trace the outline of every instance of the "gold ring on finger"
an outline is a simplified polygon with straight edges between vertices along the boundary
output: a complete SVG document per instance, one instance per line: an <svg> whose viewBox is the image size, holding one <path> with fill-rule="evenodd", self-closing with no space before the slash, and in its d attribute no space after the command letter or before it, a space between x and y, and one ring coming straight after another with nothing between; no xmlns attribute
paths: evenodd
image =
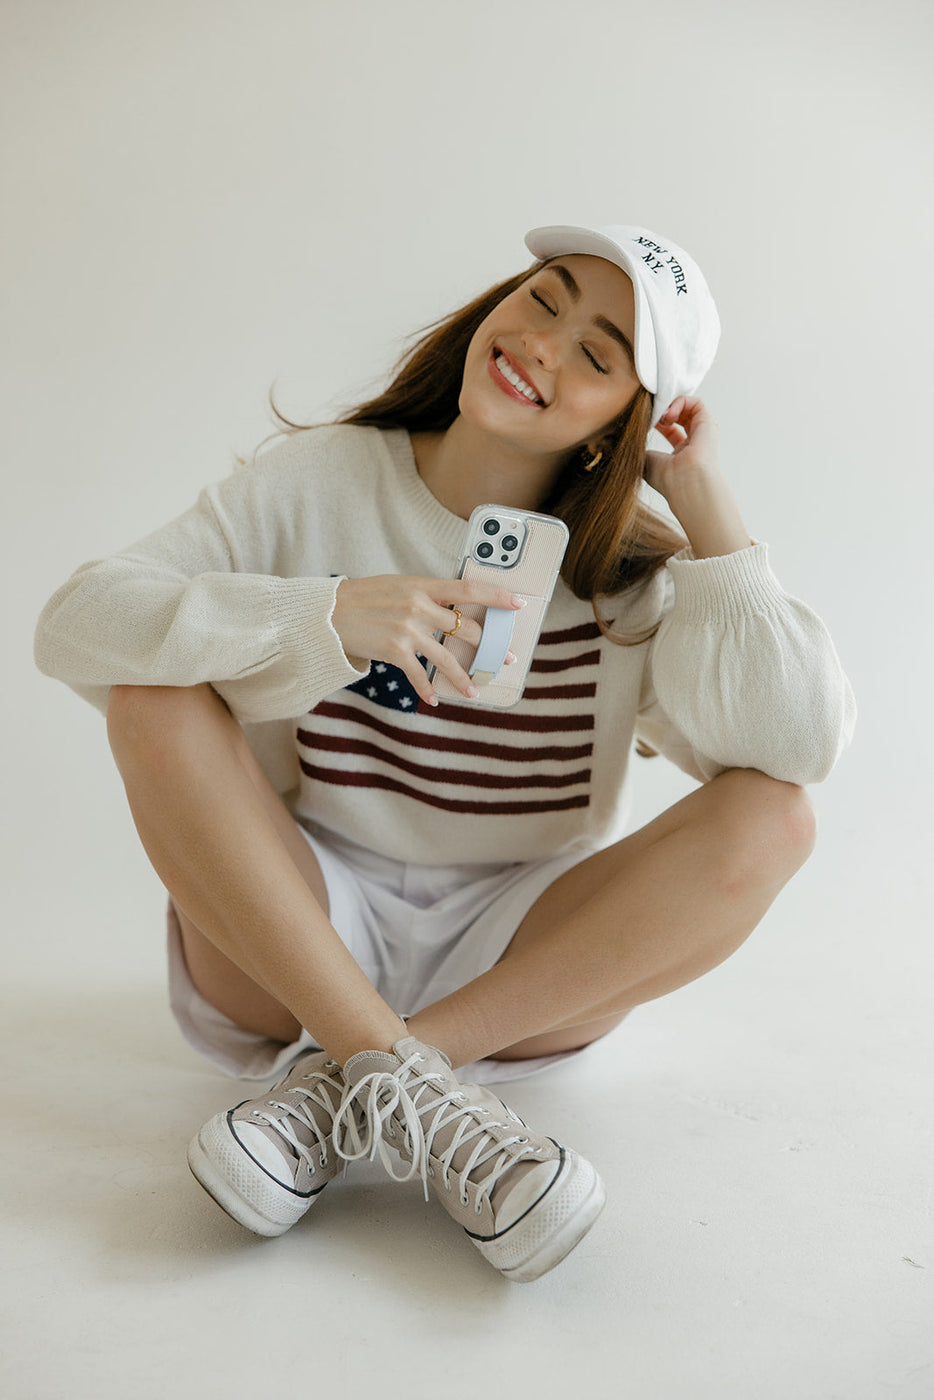
<svg viewBox="0 0 934 1400"><path fill-rule="evenodd" d="M462 613L458 609L454 608L451 610L455 613L456 621L454 627L447 631L443 632L443 636L452 636L457 632L461 624Z"/></svg>

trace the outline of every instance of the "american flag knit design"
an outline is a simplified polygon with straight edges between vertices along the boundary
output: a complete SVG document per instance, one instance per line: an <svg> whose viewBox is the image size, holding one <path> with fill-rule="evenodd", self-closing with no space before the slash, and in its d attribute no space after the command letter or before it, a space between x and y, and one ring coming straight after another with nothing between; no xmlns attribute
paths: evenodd
<svg viewBox="0 0 934 1400"><path fill-rule="evenodd" d="M305 790L315 783L381 789L450 813L516 815L565 811L589 806L598 673L602 632L594 622L540 634L520 704L507 710L443 702L436 709L421 702L403 671L385 663L374 663L366 677L318 704L298 723L296 737ZM405 722L417 714L418 726Z"/></svg>

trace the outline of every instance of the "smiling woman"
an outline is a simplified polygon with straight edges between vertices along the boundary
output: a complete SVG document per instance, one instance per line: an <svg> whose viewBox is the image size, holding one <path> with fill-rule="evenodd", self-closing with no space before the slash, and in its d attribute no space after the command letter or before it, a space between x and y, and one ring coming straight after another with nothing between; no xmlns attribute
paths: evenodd
<svg viewBox="0 0 934 1400"><path fill-rule="evenodd" d="M598 601L651 581L668 559L686 546L686 538L640 499L653 399L635 375L632 344L636 311L632 280L620 268L599 257L570 255L534 266L500 284L423 331L401 359L386 391L342 417L341 422L387 430L404 427L409 432L420 476L448 509L466 519L477 501L509 498L510 505L553 513L569 526L570 541L561 566L561 578L577 597L592 603L595 626L622 645L646 641L659 620L627 630L617 608L609 619ZM486 383L496 383L501 395L536 412L528 397L496 371L496 357L503 354L516 379L524 379L545 408L562 415L556 429L550 424L543 438L552 448L543 452L500 416L495 455L486 443L454 452L459 436L469 431L468 412L495 412L497 395L490 395ZM549 368L549 359L560 349L564 360L561 403L556 403L558 363ZM287 434L308 430L281 414L270 394L272 410ZM589 444L580 429L596 422L604 429ZM585 440L556 451L553 444L569 434ZM584 405L586 423L575 415Z"/></svg>
<svg viewBox="0 0 934 1400"><path fill-rule="evenodd" d="M645 451L652 423L669 441L691 499L673 513L692 518L694 558L719 554L751 543L732 498L716 471L716 444L711 423L701 404L685 405L684 393L697 386L714 356L720 335L719 318L704 277L686 251L642 229L592 230L557 227L532 230L526 240L531 250L551 257L503 283L427 330L401 363L388 390L340 420L384 428L406 426L421 474L447 508L466 519L475 503L509 493L511 505L548 511L565 521L571 533L560 576L578 597L592 602L596 626L620 644L641 643L654 634L658 620L630 628L615 605L610 618L597 601L648 584L689 541L641 500L643 478L673 502L663 481L669 455ZM483 399L471 401L471 392L484 383L478 363L505 396L507 383L495 373L499 353L540 399L539 411L557 409L563 421L550 417L541 436L500 430L494 444L471 433L471 405L484 428L495 430L497 418L483 424ZM563 393L558 403L547 362L553 334L562 348ZM696 507L696 465L704 471L703 492L717 495L715 512ZM530 338L525 352L508 353L522 334ZM286 431L301 430L271 404ZM592 430L569 449L565 436ZM518 391L508 397L528 407L532 401ZM602 373L606 385L595 389L593 378ZM640 741L640 752L654 752Z"/></svg>
<svg viewBox="0 0 934 1400"><path fill-rule="evenodd" d="M101 709L140 839L167 892L170 1004L190 1043L229 1073L277 1084L207 1122L189 1145L189 1166L206 1191L246 1229L275 1236L297 1222L348 1160L378 1154L392 1176L418 1174L482 1255L507 1278L528 1282L557 1265L591 1228L605 1200L599 1173L578 1153L526 1125L482 1084L548 1067L609 1032L635 1007L685 984L719 964L745 940L811 850L815 825L803 785L826 778L853 731L855 702L825 626L813 611L783 590L718 470L716 429L696 390L715 353L720 323L700 270L682 249L643 228L536 228L525 239L537 262L425 331L382 394L330 425L287 425L283 440L247 468L205 489L191 509L125 551L81 566L45 606L36 633L36 662ZM441 634L477 648L484 608L515 613L525 602L508 587L454 576L467 518L478 504L560 516L571 536L521 697L509 710L469 702L471 679ZM632 741L647 741L702 785L640 831L626 833ZM643 479L664 493L684 536L652 514L639 498ZM445 676L457 697L437 705L426 663ZM647 450L652 425L672 450Z"/></svg>
<svg viewBox="0 0 934 1400"><path fill-rule="evenodd" d="M635 306L632 282L624 271L601 257L574 255L544 268L529 283L501 301L479 327L466 355L460 404L461 417L493 433L517 455L516 473L530 474L524 462L536 459L533 476L544 480L561 472L569 452L586 447L593 456L605 431L625 412L640 385L631 351ZM515 377L530 385L539 410L531 424L502 414L498 399L480 395L478 369L482 359L487 374L502 392L507 390L495 365L498 355L505 358ZM528 403L527 394L506 394Z"/></svg>

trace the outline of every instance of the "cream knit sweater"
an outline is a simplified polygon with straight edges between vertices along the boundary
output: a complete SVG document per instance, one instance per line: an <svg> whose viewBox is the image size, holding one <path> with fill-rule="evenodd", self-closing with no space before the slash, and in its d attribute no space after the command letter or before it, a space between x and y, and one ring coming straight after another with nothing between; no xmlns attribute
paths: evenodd
<svg viewBox="0 0 934 1400"><path fill-rule="evenodd" d="M443 700L436 710L421 704L401 670L345 654L330 619L340 579L394 573L445 578L455 575L466 522L443 507L418 475L407 431L330 424L287 437L242 470L205 489L189 511L122 552L81 566L45 605L36 632L36 663L105 713L111 684L193 685L209 680L238 717L264 770L296 816L390 857L427 864L524 862L578 849L583 856L625 835L631 746L636 734L700 781L733 766L757 768L778 779L805 785L824 779L851 738L856 714L853 695L825 626L813 611L781 589L762 542L727 556L696 561L686 548L662 569L636 604L606 599L600 611L627 634L663 616L657 635L639 646L621 646L601 636L590 607L558 580L522 700L508 711Z"/></svg>

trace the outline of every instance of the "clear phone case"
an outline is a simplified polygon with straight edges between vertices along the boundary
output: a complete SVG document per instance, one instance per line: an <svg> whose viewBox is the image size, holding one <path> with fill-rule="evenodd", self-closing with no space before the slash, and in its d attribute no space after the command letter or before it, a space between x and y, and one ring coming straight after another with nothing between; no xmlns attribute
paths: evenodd
<svg viewBox="0 0 934 1400"><path fill-rule="evenodd" d="M429 667L429 677L439 698L468 704L508 708L520 700L569 538L568 526L556 517L489 504L477 507L469 519L457 578L480 581L507 588L526 600L526 608L508 613L474 604L460 608L462 615L479 622L485 631L479 648L455 636L436 635L468 673L478 660L482 668L472 675L481 692L475 700L464 695L437 667ZM506 649L513 650L518 660L506 666L504 659ZM492 656L493 670L486 669Z"/></svg>

